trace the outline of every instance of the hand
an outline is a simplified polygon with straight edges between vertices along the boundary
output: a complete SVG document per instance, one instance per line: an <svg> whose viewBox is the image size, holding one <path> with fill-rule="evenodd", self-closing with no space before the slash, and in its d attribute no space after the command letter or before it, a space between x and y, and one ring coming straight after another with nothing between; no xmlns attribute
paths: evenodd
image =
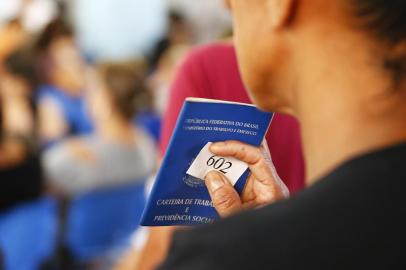
<svg viewBox="0 0 406 270"><path fill-rule="evenodd" d="M289 191L277 174L274 166L272 162L266 142L262 144L260 148L255 147L236 141L228 141L211 144L210 151L214 154L219 156L232 157L236 158L247 163L251 172L247 180L246 185L240 197L225 175L219 172L215 171L210 172L206 175L205 182L214 205L220 216L224 217L244 209L249 209L259 207L271 203L289 196Z"/></svg>

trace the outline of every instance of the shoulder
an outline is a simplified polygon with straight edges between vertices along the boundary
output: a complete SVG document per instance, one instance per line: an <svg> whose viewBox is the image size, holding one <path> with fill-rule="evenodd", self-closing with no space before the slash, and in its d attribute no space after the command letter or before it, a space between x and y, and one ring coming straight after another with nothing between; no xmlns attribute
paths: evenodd
<svg viewBox="0 0 406 270"><path fill-rule="evenodd" d="M230 42L213 42L215 43L211 43L198 46L192 49L189 54L191 58L192 57L209 59L211 58L215 58L218 56L223 56L223 54L231 55L236 53L233 44Z"/></svg>
<svg viewBox="0 0 406 270"><path fill-rule="evenodd" d="M211 98L216 98L217 93L218 91L222 92L226 91L223 86L220 90L218 86L224 79L225 74L234 81L234 78L239 77L238 68L233 45L229 43L212 43L192 48L184 58L179 67L175 78L171 86L171 99L174 100L183 102L184 98L189 96ZM172 106L173 102L168 104Z"/></svg>

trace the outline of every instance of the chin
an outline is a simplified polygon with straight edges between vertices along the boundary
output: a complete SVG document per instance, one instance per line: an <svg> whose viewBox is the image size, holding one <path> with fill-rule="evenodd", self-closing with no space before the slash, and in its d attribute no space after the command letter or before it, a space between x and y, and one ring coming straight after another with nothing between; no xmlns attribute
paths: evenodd
<svg viewBox="0 0 406 270"><path fill-rule="evenodd" d="M250 93L250 98L253 103L254 104L261 110L267 112L275 112L288 115L295 116L295 114L293 110L288 106L278 101L280 100L271 96L258 96L251 94Z"/></svg>
<svg viewBox="0 0 406 270"><path fill-rule="evenodd" d="M252 65L243 65L241 69L242 73L242 78L247 90L247 92L253 104L255 104L260 110L270 112L275 112L287 114L291 114L291 110L288 108L285 96L284 95L284 91L281 91L282 88L277 86L274 81L270 80L274 77L263 71L265 69ZM256 72L249 72L253 70Z"/></svg>
<svg viewBox="0 0 406 270"><path fill-rule="evenodd" d="M273 106L270 106L266 100L254 98L251 98L251 99L254 105L255 104L260 110L265 111L269 111L267 112L274 111Z"/></svg>
<svg viewBox="0 0 406 270"><path fill-rule="evenodd" d="M251 100L253 104L255 104L259 109L263 111L274 112L279 112L282 106L281 105L278 98L274 98L272 94L273 93L267 93L269 92L258 90L260 91L253 90L249 90L248 93Z"/></svg>

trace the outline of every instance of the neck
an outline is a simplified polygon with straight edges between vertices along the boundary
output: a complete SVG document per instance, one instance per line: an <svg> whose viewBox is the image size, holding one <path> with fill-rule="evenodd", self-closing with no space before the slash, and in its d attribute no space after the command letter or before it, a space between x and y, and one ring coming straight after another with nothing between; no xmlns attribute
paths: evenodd
<svg viewBox="0 0 406 270"><path fill-rule="evenodd" d="M107 119L102 120L99 125L96 125L96 132L100 137L106 141L118 143L132 144L134 141L134 126L130 123L119 116L113 115Z"/></svg>
<svg viewBox="0 0 406 270"><path fill-rule="evenodd" d="M403 109L402 115L397 109L389 110L383 116L373 115L362 115L362 105L358 108L344 110L340 113L336 112L329 112L325 109L325 113L330 113L330 115L321 120L316 116L309 114L305 114L301 117L302 125L302 135L305 157L307 164L307 175L308 183L310 184L329 172L341 163L354 157L361 154L404 141L406 141L406 111Z"/></svg>
<svg viewBox="0 0 406 270"><path fill-rule="evenodd" d="M318 63L310 62L313 66L308 69L313 75L308 74L311 79L303 82L304 88L300 90L296 100L298 109L296 112L302 126L302 137L306 162L307 176L307 183L311 184L344 162L356 156L401 142L406 141L406 93L404 85L398 89L393 89L389 76L384 76L380 67L372 68L370 62L361 60L362 56L346 57L344 65L331 65L331 63L341 63L340 59L327 58L329 63ZM359 63L370 63L368 65Z"/></svg>

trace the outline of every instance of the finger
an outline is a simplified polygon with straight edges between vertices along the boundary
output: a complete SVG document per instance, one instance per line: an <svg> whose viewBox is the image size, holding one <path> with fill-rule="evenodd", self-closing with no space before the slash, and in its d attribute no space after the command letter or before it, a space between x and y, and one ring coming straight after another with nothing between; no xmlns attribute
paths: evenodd
<svg viewBox="0 0 406 270"><path fill-rule="evenodd" d="M221 173L216 171L212 171L207 174L205 178L205 183L207 187L212 200L214 206L218 213L221 217L225 217L230 215L241 210L242 208L242 204L240 198L238 194L227 178Z"/></svg>
<svg viewBox="0 0 406 270"><path fill-rule="evenodd" d="M255 194L253 189L253 185L255 180L255 177L251 174L250 174L247 179L245 186L241 195L242 202L244 203L255 200Z"/></svg>
<svg viewBox="0 0 406 270"><path fill-rule="evenodd" d="M248 164L252 174L256 177L256 179L265 185L272 185L276 182L272 173L272 172L265 161L259 148L237 141L226 141L212 144L209 149L213 154L221 156L230 156L240 160Z"/></svg>
<svg viewBox="0 0 406 270"><path fill-rule="evenodd" d="M252 200L252 196L254 195L257 202L261 204L265 202L271 202L289 196L289 191L283 182L282 182L277 174L270 155L267 145L263 143L260 148L245 144L238 141L224 141L226 142L215 143L211 145L210 151L219 156L232 156L247 163L250 169L252 177L258 182L254 192L253 189L248 189L250 182L248 182L242 197L242 201L246 203Z"/></svg>
<svg viewBox="0 0 406 270"><path fill-rule="evenodd" d="M256 207L274 202L275 201L283 198L283 194L282 191L278 185L274 183L270 184L264 184L256 180L255 176L252 174L250 174L241 196L244 208L249 207L253 205Z"/></svg>
<svg viewBox="0 0 406 270"><path fill-rule="evenodd" d="M258 162L262 157L260 152L258 148L238 141L226 141L214 143L210 146L209 150L214 154L221 156L230 156L245 162L249 165L252 165Z"/></svg>
<svg viewBox="0 0 406 270"><path fill-rule="evenodd" d="M280 188L282 193L283 197L287 198L291 195L290 194L289 190L286 185L279 176L276 170L274 163L273 163L271 154L267 143L264 139L260 147L260 151L264 159L264 161L268 166L270 169L276 183Z"/></svg>

